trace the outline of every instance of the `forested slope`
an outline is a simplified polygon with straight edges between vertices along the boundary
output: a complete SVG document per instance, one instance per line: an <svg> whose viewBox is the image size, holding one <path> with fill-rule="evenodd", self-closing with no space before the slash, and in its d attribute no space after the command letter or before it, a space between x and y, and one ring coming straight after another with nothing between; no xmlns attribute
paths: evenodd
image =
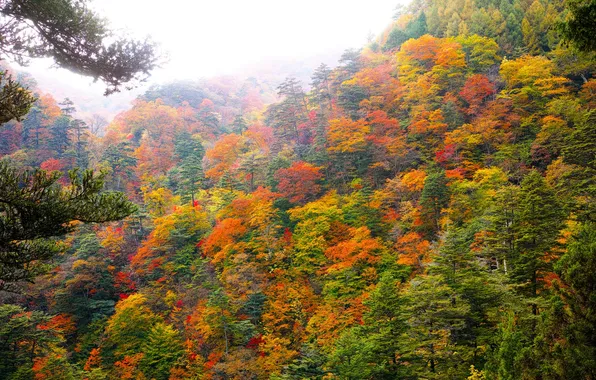
<svg viewBox="0 0 596 380"><path fill-rule="evenodd" d="M433 0L411 4L380 37L359 51L346 51L337 67L318 66L309 85L289 78L275 90L254 78L242 81L223 78L151 88L108 126L104 137L95 136L74 115L73 105L42 95L25 120L0 126L0 155L14 166L57 170L85 167L106 171L106 188L125 192L140 208L134 216L108 226L85 225L64 240L64 252L34 284L23 286L22 294L4 294L0 312L0 379L39 379L592 379L596 378L596 208L596 100L596 54L578 51L560 41L554 25L567 15L562 1Z"/></svg>

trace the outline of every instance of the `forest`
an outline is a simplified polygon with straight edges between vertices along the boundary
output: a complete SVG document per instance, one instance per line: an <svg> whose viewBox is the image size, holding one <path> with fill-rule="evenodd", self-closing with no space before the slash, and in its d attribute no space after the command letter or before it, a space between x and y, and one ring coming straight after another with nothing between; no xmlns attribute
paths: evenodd
<svg viewBox="0 0 596 380"><path fill-rule="evenodd" d="M314 70L309 84L290 77L278 84L257 78L218 77L153 86L110 122L77 119L76 104L43 91L32 77L4 65L2 97L17 83L30 91L29 107L8 109L0 99L0 346L0 379L158 379L470 379L564 379L595 380L596 374L596 46L591 38L583 40L570 31L583 3L592 7L588 32L595 36L594 0L417 0L396 13L393 23L359 50L347 50L334 68L322 64ZM63 58L61 65L90 68L84 74L108 81L107 94L135 76L127 70L118 78L104 74L105 68ZM143 55L144 73L153 67L149 46L119 44L119 48Z"/></svg>

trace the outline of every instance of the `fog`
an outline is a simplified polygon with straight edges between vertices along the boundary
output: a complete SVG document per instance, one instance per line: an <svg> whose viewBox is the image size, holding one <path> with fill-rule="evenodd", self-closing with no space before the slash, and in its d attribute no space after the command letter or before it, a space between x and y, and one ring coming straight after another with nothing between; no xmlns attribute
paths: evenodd
<svg viewBox="0 0 596 380"><path fill-rule="evenodd" d="M240 73L248 67L254 67L271 60L285 60L298 61L314 57L337 57L344 49L361 47L369 36L380 32L379 25L389 25L399 0L347 1L304 0L295 2L268 0L246 1L209 1L170 0L166 2L141 0L97 0L94 5L98 12L109 20L113 28L140 38L150 35L155 42L159 43L167 61L154 72L149 83ZM102 89L100 84L93 85L90 79L52 68L50 61L35 61L26 69L43 82L48 80L64 82L82 89Z"/></svg>

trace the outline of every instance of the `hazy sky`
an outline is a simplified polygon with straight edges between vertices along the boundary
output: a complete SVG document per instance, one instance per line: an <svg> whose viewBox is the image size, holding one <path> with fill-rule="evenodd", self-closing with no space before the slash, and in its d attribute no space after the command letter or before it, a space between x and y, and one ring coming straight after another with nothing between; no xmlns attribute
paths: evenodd
<svg viewBox="0 0 596 380"><path fill-rule="evenodd" d="M366 43L369 33L378 34L390 21L399 0L212 0L208 1L176 0L159 1L151 0L95 0L93 4L101 14L108 18L114 28L124 29L137 36L151 35L169 55L169 62L153 74L152 81L161 82L174 79L206 77L221 74L234 74L243 68L272 58L283 59L295 59L360 47ZM49 62L37 62L29 69L34 75L42 71L58 80L62 80L88 87L91 80L66 74L62 70L48 69Z"/></svg>

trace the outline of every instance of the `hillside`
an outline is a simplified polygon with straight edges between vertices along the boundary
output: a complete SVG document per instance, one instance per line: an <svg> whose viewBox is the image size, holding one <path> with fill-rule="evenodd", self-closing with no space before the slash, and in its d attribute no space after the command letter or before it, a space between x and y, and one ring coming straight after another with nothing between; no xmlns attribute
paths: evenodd
<svg viewBox="0 0 596 380"><path fill-rule="evenodd" d="M24 120L0 125L1 160L22 169L69 170L78 167L105 171L105 190L125 192L139 210L125 220L106 225L80 224L76 232L64 237L62 252L34 282L14 284L16 292L0 292L0 379L596 379L596 207L596 53L580 51L561 40L554 25L568 16L564 3L554 0L418 0L396 15L395 22L360 51L345 51L335 69L323 64L315 68L308 84L289 76L276 88L272 79L223 77L170 83L148 89L99 133L77 118L73 102L59 102L39 89L37 103Z"/></svg>

